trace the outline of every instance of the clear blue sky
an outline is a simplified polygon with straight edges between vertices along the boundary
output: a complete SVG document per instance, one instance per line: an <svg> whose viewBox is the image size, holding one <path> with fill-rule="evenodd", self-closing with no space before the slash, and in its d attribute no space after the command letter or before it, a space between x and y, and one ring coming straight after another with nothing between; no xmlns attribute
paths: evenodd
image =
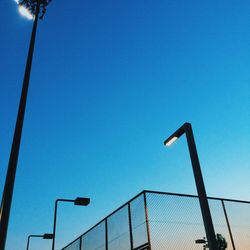
<svg viewBox="0 0 250 250"><path fill-rule="evenodd" d="M185 139L181 139L169 149L163 147L163 140L186 121L192 122L208 195L250 200L250 42L250 0L233 1L165 0L140 0L102 1L92 0L58 1L54 0L49 7L44 20L39 23L22 141L11 213L7 245L7 250L24 250L28 234L52 232L54 202L56 198L73 198L83 196L92 198L89 207L74 207L70 204L60 204L58 216L57 249L62 247L143 189L196 194L193 177ZM0 20L0 161L0 191L2 192L14 128L32 23L19 15L14 0L0 0L1 15ZM31 247L38 250L50 249L51 242L34 239Z"/></svg>

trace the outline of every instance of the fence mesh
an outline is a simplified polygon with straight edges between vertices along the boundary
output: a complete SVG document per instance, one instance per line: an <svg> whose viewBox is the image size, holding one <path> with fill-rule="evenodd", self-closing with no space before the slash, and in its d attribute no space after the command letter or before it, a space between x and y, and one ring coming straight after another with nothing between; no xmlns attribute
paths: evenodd
<svg viewBox="0 0 250 250"><path fill-rule="evenodd" d="M88 250L105 250L105 222L102 222L96 226L91 230L87 233L81 237L82 242L81 247L81 249Z"/></svg>
<svg viewBox="0 0 250 250"><path fill-rule="evenodd" d="M196 198L175 196L161 194L147 193L148 214L152 249L157 250L163 250L170 249L168 250L180 249L185 250L200 249L200 246L195 245L195 240L203 237L205 234L203 223L198 200Z"/></svg>
<svg viewBox="0 0 250 250"><path fill-rule="evenodd" d="M222 201L220 200L213 200L209 199L209 205L213 222L215 233L218 233L222 235L226 239L228 247L227 245L227 249L229 250L233 250L233 246L232 245L228 228L224 211L223 212Z"/></svg>
<svg viewBox="0 0 250 250"><path fill-rule="evenodd" d="M68 245L62 250L139 250L143 249L154 250L203 250L203 244L198 244L194 242L198 239L202 239L206 236L201 211L198 197L196 196L148 191L144 191L118 209L80 237ZM216 234L221 234L227 241L227 250L250 250L250 202L215 198L208 198L210 210Z"/></svg>
<svg viewBox="0 0 250 250"><path fill-rule="evenodd" d="M66 247L65 246L64 250L79 250L80 248L80 241L81 239L80 238L76 240Z"/></svg>
<svg viewBox="0 0 250 250"><path fill-rule="evenodd" d="M227 213L230 226L232 233L235 246L236 250L237 249L247 250L250 249L250 204L246 203L225 201L225 206Z"/></svg>
<svg viewBox="0 0 250 250"><path fill-rule="evenodd" d="M130 203L131 211L131 220L132 228L133 244L133 248L136 248L148 242L146 219L145 208L144 200L144 196L143 194L138 197L138 198L134 200Z"/></svg>
<svg viewBox="0 0 250 250"><path fill-rule="evenodd" d="M129 227L128 206L125 206L110 217L108 219L108 249L113 250L119 249L121 250L125 250L130 249L130 240Z"/></svg>

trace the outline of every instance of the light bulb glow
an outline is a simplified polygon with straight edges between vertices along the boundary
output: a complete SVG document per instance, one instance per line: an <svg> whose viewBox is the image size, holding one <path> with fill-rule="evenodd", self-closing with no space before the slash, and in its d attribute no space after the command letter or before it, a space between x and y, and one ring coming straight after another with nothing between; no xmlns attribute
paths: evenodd
<svg viewBox="0 0 250 250"><path fill-rule="evenodd" d="M32 20L34 18L32 14L30 13L28 9L27 10L24 6L20 5L19 5L18 9L20 14L30 20ZM15 0L17 1L19 0Z"/></svg>
<svg viewBox="0 0 250 250"><path fill-rule="evenodd" d="M165 146L170 146L179 138L177 137L173 136L175 137L173 137L165 143Z"/></svg>

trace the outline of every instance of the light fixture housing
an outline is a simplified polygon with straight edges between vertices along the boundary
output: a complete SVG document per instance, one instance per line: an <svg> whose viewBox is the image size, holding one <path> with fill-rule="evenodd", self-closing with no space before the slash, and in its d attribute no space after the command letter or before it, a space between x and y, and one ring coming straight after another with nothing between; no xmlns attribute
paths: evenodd
<svg viewBox="0 0 250 250"><path fill-rule="evenodd" d="M165 147L166 146L170 146L179 138L175 136L174 136L172 137L171 137L167 140L164 142Z"/></svg>
<svg viewBox="0 0 250 250"><path fill-rule="evenodd" d="M185 123L177 130L170 136L164 141L164 145L166 146L170 146L180 137L188 130L186 129L189 129L191 125L191 124L187 122Z"/></svg>
<svg viewBox="0 0 250 250"><path fill-rule="evenodd" d="M39 18L42 20L46 12L46 8L48 5L52 0L15 0L15 1L19 6L19 12L23 15L28 18L28 19L33 19L36 13L36 9L39 8ZM32 15L32 18L31 17Z"/></svg>
<svg viewBox="0 0 250 250"><path fill-rule="evenodd" d="M19 5L18 8L19 13L23 16L30 20L34 19L34 17L26 7L22 5Z"/></svg>
<svg viewBox="0 0 250 250"><path fill-rule="evenodd" d="M85 206L89 205L90 201L90 198L77 197L74 201L74 204L77 205L81 206Z"/></svg>
<svg viewBox="0 0 250 250"><path fill-rule="evenodd" d="M53 239L53 234L47 233L46 232L43 236L43 239Z"/></svg>

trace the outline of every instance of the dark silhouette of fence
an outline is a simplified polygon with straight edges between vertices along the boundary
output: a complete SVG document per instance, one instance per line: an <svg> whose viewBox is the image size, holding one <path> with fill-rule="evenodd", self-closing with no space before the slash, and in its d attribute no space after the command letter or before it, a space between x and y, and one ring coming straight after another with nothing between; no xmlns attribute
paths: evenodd
<svg viewBox="0 0 250 250"><path fill-rule="evenodd" d="M159 250L202 250L204 245L195 243L196 239L203 239L205 232L198 197L194 195L160 192L144 190L98 223L61 250ZM227 240L227 250L250 250L250 202L246 201L209 197L208 198L213 222L216 233L220 234Z"/></svg>

